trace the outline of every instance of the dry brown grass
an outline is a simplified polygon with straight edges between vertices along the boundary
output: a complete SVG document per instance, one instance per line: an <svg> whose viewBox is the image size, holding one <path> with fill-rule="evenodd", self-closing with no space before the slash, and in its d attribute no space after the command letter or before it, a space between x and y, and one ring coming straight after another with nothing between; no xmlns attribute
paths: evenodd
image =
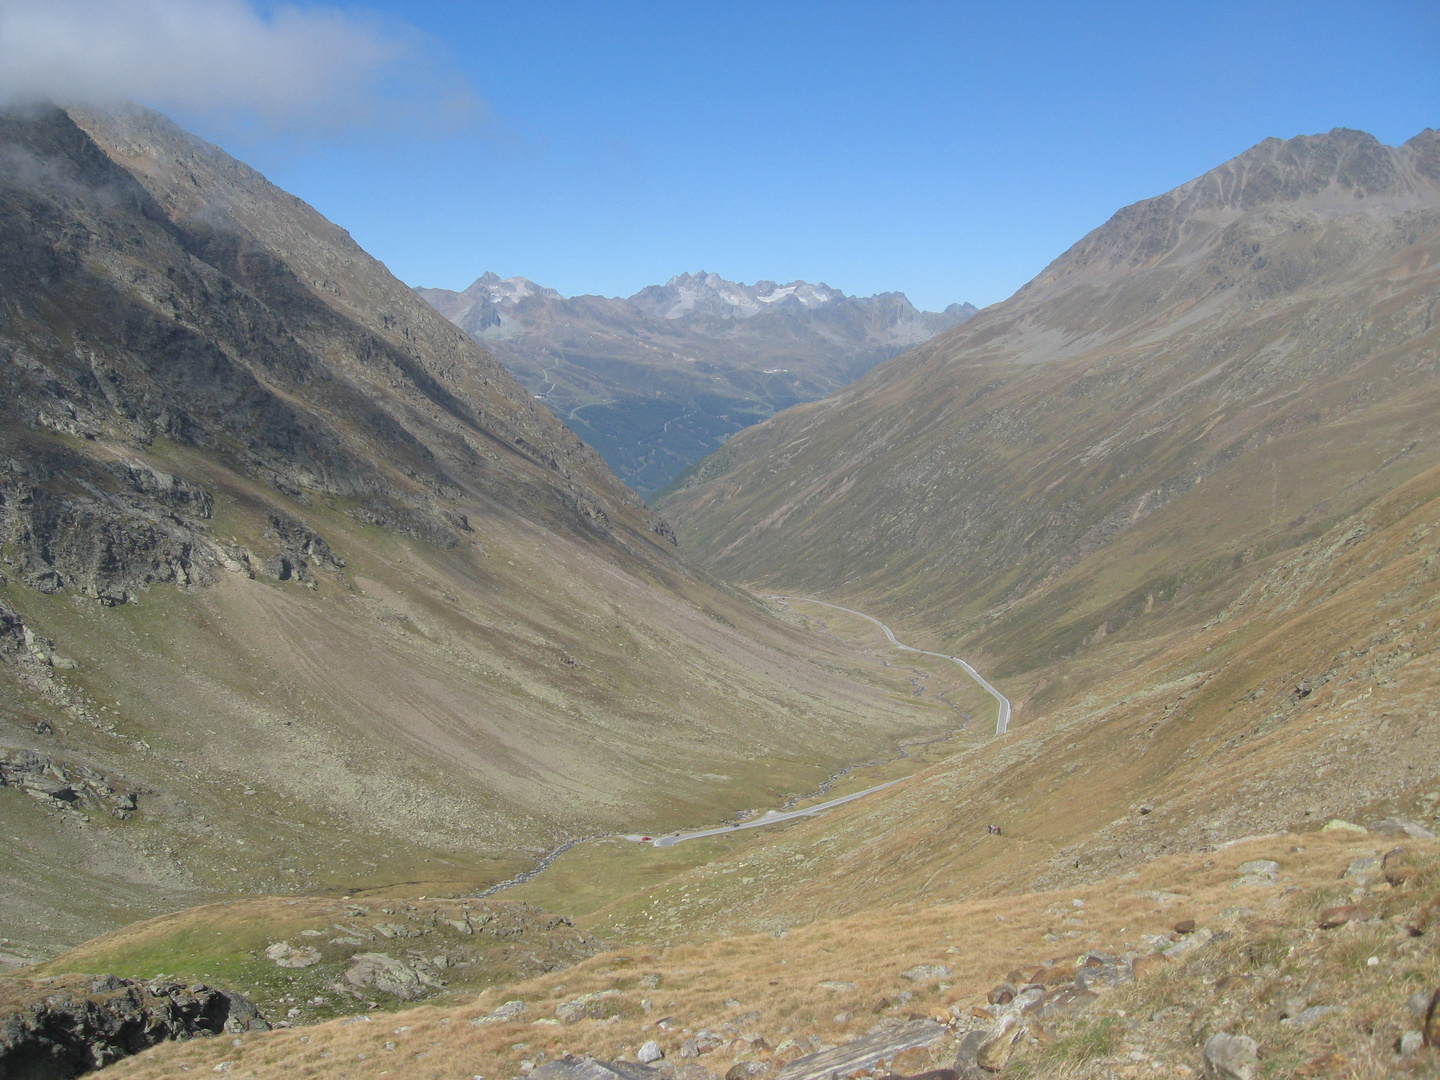
<svg viewBox="0 0 1440 1080"><path fill-rule="evenodd" d="M1059 667L1007 737L934 765L913 780L777 837L760 850L736 851L722 869L742 868L723 878L701 869L676 879L649 920L620 909L605 931L661 943L694 936L787 926L917 899L937 901L1054 888L1120 872L1172 852L1204 850L1238 837L1309 828L1336 815L1368 822L1395 812L1437 825L1436 802L1423 797L1440 790L1440 743L1429 737L1438 716L1434 692L1440 678L1440 468L1422 475L1274 566L1219 616L1203 627L1146 642L1113 641L1080 667ZM680 904L685 885L719 899L703 908ZM1004 825L1003 839L985 834L989 821Z"/></svg>
<svg viewBox="0 0 1440 1080"><path fill-rule="evenodd" d="M453 1010L428 1007L269 1033L165 1046L113 1067L114 1077L141 1080L209 1071L229 1060L231 1077L505 1077L519 1075L521 1061L584 1053L606 1058L632 1056L645 1039L657 1038L673 1059L687 1034L736 1022L739 1034L762 1034L772 1047L808 1035L833 1044L868 1030L879 1018L916 1012L950 1019L952 1006L964 1012L1013 969L1029 971L1054 962L1071 963L1083 950L1144 950L1140 935L1164 932L1183 917L1222 931L1238 924L1220 911L1242 904L1262 913L1257 932L1263 938L1265 920L1274 920L1291 935L1310 922L1309 891L1331 884L1356 850L1375 849L1378 839L1319 833L1249 841L1209 855L1161 858L1133 874L1080 888L935 906L908 905L799 927L782 936L751 935L665 949L638 948L603 954L569 969L483 993L473 1003ZM605 1001L607 1016L566 1025L547 1023L558 1005L584 994L611 988L622 993ZM1233 888L1238 864L1253 858L1273 858L1282 863L1282 881L1270 888ZM1142 987L1160 1003L1194 998L1194 978L1177 965ZM945 964L955 973L942 983L912 985L901 973L916 964ZM527 1001L530 1010L520 1021L492 1024L473 1023L506 1000ZM1219 968L1252 965L1237 935L1204 963ZM757 1055L734 1042L700 1059L712 1071L723 1072L735 1061ZM1328 962L1352 973L1355 951L1373 947L1366 943L1338 951ZM1186 899L1159 901L1139 894L1157 890L1182 892ZM654 989L641 984L645 975L660 976ZM673 1020L669 1031L655 1026L664 1016ZM1440 843L1409 845L1440 852ZM901 1004L902 989L915 997Z"/></svg>

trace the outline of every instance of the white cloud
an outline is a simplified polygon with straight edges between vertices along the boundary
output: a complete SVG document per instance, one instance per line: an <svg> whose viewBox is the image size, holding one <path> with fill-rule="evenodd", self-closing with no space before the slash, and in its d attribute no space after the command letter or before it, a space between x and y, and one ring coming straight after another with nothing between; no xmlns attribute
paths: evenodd
<svg viewBox="0 0 1440 1080"><path fill-rule="evenodd" d="M263 13L244 0L0 0L0 104L40 100L97 103L130 99L164 110L280 130L332 130L395 121L447 122L477 111L478 100L444 58L440 46L410 26L322 6L275 6Z"/></svg>

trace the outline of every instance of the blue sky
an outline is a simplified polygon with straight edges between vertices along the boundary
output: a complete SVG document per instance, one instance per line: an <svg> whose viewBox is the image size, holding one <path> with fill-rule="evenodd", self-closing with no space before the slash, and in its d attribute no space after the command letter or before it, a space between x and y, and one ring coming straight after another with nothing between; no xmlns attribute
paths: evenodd
<svg viewBox="0 0 1440 1080"><path fill-rule="evenodd" d="M316 206L409 283L461 288L483 270L523 275L563 291L626 295L680 271L706 269L739 280L804 278L861 294L896 288L924 307L1000 301L1121 206L1179 185L1263 139L1358 126L1393 144L1440 122L1440 4L1429 2L1137 4L955 3L383 3L299 7L310 21L337 20L378 41L403 41L403 57L365 84L336 90L337 101L368 97L373 108L305 117L315 88L296 90L287 109L241 102L228 109L191 89L134 90ZM296 8L247 9L274 28ZM212 0L234 15L246 0Z"/></svg>

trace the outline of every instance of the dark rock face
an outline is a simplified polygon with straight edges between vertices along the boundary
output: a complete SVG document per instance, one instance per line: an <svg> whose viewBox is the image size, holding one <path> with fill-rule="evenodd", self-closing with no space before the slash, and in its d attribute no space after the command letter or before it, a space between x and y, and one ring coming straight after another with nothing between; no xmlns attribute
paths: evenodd
<svg viewBox="0 0 1440 1080"><path fill-rule="evenodd" d="M69 1080L161 1042L245 1030L269 1030L269 1024L243 995L198 984L190 987L175 983L143 983L111 976L70 976L49 980L0 980L0 1074L11 1080Z"/></svg>
<svg viewBox="0 0 1440 1080"><path fill-rule="evenodd" d="M8 575L46 594L74 590L113 606L156 584L209 585L222 566L310 583L312 566L337 571L344 563L308 526L271 522L274 557L227 551L211 534L212 495L205 485L139 461L158 441L202 453L234 474L267 486L300 504L339 499L350 516L446 548L470 528L454 501L467 496L523 508L530 517L599 538L652 537L659 527L582 444L483 353L317 214L229 158L143 109L104 115L51 108L0 113L0 549Z"/></svg>

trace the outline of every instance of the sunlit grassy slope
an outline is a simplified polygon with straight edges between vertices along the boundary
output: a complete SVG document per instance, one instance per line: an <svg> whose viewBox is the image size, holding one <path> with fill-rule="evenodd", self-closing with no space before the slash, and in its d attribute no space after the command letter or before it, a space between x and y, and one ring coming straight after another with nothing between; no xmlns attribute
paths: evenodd
<svg viewBox="0 0 1440 1080"><path fill-rule="evenodd" d="M1440 276L1440 174L1433 131L1394 150L1357 131L1268 142L1170 193L1126 208L1067 252L1015 296L822 401L794 408L734 438L661 504L687 547L732 581L845 602L926 632L932 647L975 655L1000 676L1033 673L1117 634L1138 641L1202 623L1237 595L1271 556L1300 545L1440 460L1439 331L1433 312Z"/></svg>
<svg viewBox="0 0 1440 1080"><path fill-rule="evenodd" d="M960 1032L973 1023L990 987L1008 978L1069 979L1086 952L1149 954L1180 939L1171 928L1185 918L1218 936L1187 959L1157 962L1136 982L1105 992L1086 1013L1045 1020L1047 1043L1021 1045L1025 1076L1082 1075L1097 1063L1105 1076L1133 1063L1128 1051L1140 1044L1166 1067L1199 1073L1197 1038L1221 1029L1252 1033L1264 1041L1268 1056L1294 1069L1328 1053L1343 1053L1357 1078L1395 1075L1394 1040L1417 1023L1404 1004L1410 992L1431 986L1436 958L1433 928L1417 940L1385 924L1316 936L1315 916L1330 904L1352 899L1355 882L1335 882L1354 858L1376 850L1371 838L1313 832L1244 843L1211 855L1162 857L1129 874L1082 887L961 903L901 906L811 924L783 935L753 935L664 948L640 946L604 953L567 970L496 988L459 1007L427 1007L285 1031L166 1045L112 1067L117 1078L148 1078L227 1069L240 1076L507 1076L564 1053L633 1060L642 1042L655 1038L678 1066L682 1042L705 1030L717 1034L698 1063L720 1076L734 1063L751 1061L768 1072L799 1055L914 1016L934 1016L955 1029L927 1053L911 1054L898 1067L908 1072L951 1064ZM1437 894L1433 843L1409 844L1409 858L1421 875L1395 892L1383 883L1365 898L1382 915L1423 926L1425 904ZM1316 1028L1279 1025L1281 1005L1304 979L1306 1000L1340 1006ZM1236 887L1240 865L1257 857L1277 860L1282 872L1274 885ZM593 1016L570 1024L554 1020L559 1005L601 991ZM524 1002L524 1012L503 1023L482 1020L506 1000ZM942 966L949 974L916 980L902 973L922 964Z"/></svg>

